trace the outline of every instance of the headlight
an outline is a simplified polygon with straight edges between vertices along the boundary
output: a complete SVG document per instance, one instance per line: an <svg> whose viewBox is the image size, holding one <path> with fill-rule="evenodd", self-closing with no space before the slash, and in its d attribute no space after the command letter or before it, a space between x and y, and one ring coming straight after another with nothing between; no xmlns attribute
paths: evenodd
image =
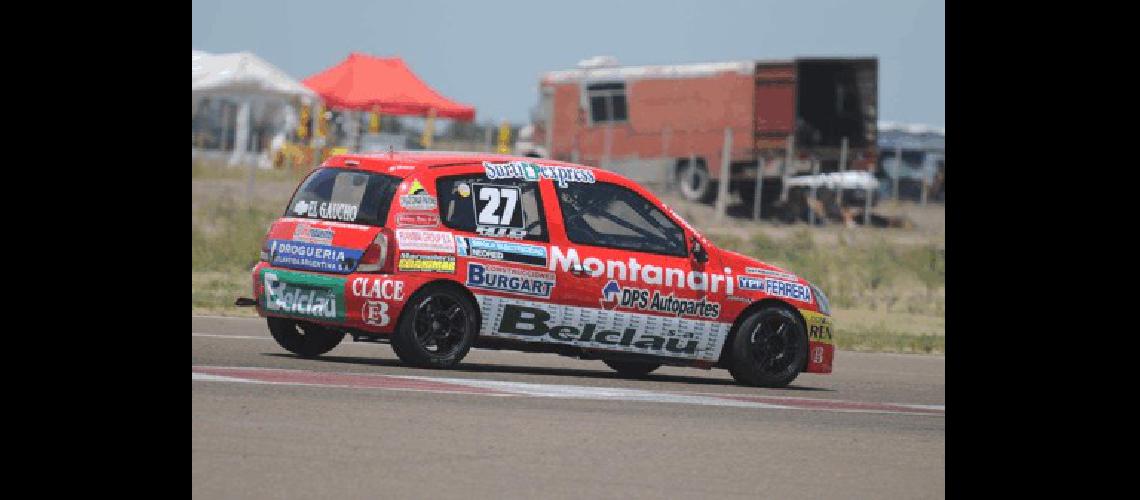
<svg viewBox="0 0 1140 500"><path fill-rule="evenodd" d="M831 314L830 307L828 299L821 289L813 284L809 283L809 285L813 291L815 295L819 306L819 310L822 314L829 315Z"/></svg>

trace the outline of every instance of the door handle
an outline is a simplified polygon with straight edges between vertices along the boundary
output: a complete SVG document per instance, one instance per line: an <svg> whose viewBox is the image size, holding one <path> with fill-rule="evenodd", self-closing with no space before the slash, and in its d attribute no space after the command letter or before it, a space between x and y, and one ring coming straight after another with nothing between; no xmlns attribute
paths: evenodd
<svg viewBox="0 0 1140 500"><path fill-rule="evenodd" d="M570 269L570 274L581 277L586 275L586 271L578 264L573 264Z"/></svg>

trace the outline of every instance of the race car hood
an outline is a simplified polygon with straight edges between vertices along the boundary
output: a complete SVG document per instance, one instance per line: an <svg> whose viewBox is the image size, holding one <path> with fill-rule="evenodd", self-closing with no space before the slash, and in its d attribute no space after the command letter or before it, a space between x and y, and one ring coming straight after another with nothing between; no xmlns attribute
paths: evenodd
<svg viewBox="0 0 1140 500"><path fill-rule="evenodd" d="M718 248L721 254L721 259L724 266L731 268L734 274L749 274L749 268L762 270L771 273L793 277L798 281L804 280L794 273L779 267L766 263L754 258L735 252ZM750 274L757 274L754 271Z"/></svg>
<svg viewBox="0 0 1140 500"><path fill-rule="evenodd" d="M354 271L367 248L375 239L381 228L373 226L311 219L286 217L276 220L270 229L265 242L270 264L274 266L302 270L342 274L350 273Z"/></svg>

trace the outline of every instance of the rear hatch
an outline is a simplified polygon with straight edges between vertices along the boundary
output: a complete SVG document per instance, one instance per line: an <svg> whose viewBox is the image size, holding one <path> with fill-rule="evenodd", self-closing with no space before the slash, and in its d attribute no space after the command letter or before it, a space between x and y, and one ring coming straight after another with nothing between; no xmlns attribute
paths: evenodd
<svg viewBox="0 0 1140 500"><path fill-rule="evenodd" d="M355 271L361 259L379 234L387 218L392 199L402 179L394 176L371 172L338 168L323 168L315 171L301 184L287 206L286 213L271 226L265 244L268 260L274 267L339 274L347 274Z"/></svg>

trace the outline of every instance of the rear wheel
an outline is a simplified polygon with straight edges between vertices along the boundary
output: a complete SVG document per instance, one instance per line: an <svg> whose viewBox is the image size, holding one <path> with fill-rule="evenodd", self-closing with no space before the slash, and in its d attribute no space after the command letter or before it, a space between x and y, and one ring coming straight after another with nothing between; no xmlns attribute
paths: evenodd
<svg viewBox="0 0 1140 500"><path fill-rule="evenodd" d="M614 370L621 376L635 378L643 377L660 367L660 363L629 361L603 360L605 364Z"/></svg>
<svg viewBox="0 0 1140 500"><path fill-rule="evenodd" d="M452 287L436 285L428 285L416 293L409 301L402 314L391 341L392 348L399 359L406 364L427 368L450 368L456 365L468 352L477 334L478 326L477 310L466 295Z"/></svg>
<svg viewBox="0 0 1140 500"><path fill-rule="evenodd" d="M796 378L804 365L808 349L808 343L804 327L796 315L789 309L777 306L766 306L755 312L742 323L733 340L730 373L740 383L751 386L770 387L784 387Z"/></svg>
<svg viewBox="0 0 1140 500"><path fill-rule="evenodd" d="M307 358L315 357L326 353L336 347L344 339L344 333L317 324L282 318L270 317L267 322L271 335L281 347L299 356Z"/></svg>
<svg viewBox="0 0 1140 500"><path fill-rule="evenodd" d="M682 159L679 164L676 173L676 180L680 192L685 199L696 202L707 202L712 200L714 193L714 182L703 161L699 159L692 165L688 159Z"/></svg>

